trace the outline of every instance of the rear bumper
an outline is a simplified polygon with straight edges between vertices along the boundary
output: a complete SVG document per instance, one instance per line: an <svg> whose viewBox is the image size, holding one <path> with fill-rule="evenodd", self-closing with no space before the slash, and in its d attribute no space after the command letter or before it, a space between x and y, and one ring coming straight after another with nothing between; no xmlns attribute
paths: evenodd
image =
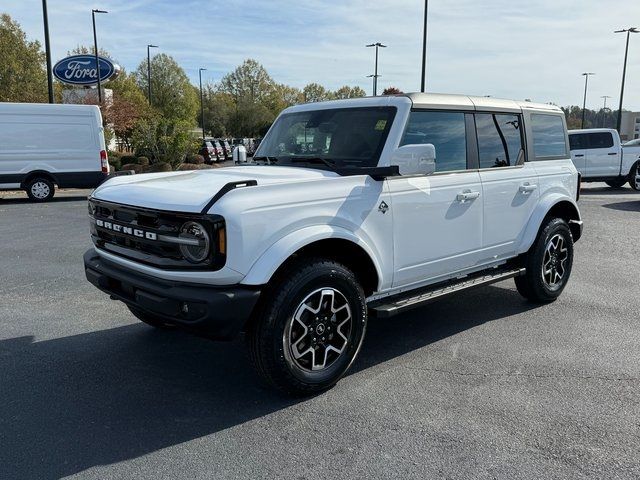
<svg viewBox="0 0 640 480"><path fill-rule="evenodd" d="M216 340L231 340L241 331L252 312L260 295L260 289L239 286L217 287L175 282L162 280L125 269L100 257L93 248L84 253L85 272L87 280L102 291L110 295L112 299L118 300L190 332Z"/></svg>

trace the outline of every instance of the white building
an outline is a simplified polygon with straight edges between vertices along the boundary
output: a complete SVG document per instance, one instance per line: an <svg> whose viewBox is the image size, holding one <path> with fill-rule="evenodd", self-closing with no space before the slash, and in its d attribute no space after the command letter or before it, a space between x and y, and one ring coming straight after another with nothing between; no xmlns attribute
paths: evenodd
<svg viewBox="0 0 640 480"><path fill-rule="evenodd" d="M622 117L620 133L621 138L623 141L627 141L640 138L640 112L636 112L622 111Z"/></svg>

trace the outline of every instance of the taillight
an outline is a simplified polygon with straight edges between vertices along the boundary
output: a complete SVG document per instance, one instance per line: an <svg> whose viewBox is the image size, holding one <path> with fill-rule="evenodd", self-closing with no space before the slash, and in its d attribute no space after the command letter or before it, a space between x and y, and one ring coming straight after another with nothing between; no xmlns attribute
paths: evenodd
<svg viewBox="0 0 640 480"><path fill-rule="evenodd" d="M101 171L104 173L109 173L109 167L107 151L106 150L102 150L100 151Z"/></svg>

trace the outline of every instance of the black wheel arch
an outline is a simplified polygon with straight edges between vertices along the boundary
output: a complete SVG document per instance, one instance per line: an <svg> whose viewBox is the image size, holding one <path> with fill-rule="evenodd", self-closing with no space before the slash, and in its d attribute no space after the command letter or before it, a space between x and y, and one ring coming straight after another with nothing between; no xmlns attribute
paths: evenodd
<svg viewBox="0 0 640 480"><path fill-rule="evenodd" d="M30 181L36 178L44 178L50 181L55 185L57 185L56 179L54 175L44 170L35 170L30 172L25 176L20 185L21 188L24 189L26 188Z"/></svg>
<svg viewBox="0 0 640 480"><path fill-rule="evenodd" d="M542 222L541 227L542 228L550 218L560 218L567 222L573 237L573 241L576 242L582 236L582 230L580 226L581 218L578 210L574 204L566 200L562 200L551 207Z"/></svg>

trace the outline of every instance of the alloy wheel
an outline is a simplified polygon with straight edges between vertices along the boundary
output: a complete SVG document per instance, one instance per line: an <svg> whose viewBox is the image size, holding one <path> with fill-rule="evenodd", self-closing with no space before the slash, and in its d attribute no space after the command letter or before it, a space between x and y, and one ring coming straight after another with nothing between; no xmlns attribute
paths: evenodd
<svg viewBox="0 0 640 480"><path fill-rule="evenodd" d="M352 328L352 311L346 298L340 291L330 287L323 287L309 294L298 306L286 326L283 339L286 359L295 366L307 372L318 372L326 369L333 365L342 355L349 344Z"/></svg>
<svg viewBox="0 0 640 480"><path fill-rule="evenodd" d="M543 257L542 270L542 276L544 284L551 290L556 290L562 286L566 272L566 264L569 254L565 244L565 240L563 236L555 233L547 243Z"/></svg>

